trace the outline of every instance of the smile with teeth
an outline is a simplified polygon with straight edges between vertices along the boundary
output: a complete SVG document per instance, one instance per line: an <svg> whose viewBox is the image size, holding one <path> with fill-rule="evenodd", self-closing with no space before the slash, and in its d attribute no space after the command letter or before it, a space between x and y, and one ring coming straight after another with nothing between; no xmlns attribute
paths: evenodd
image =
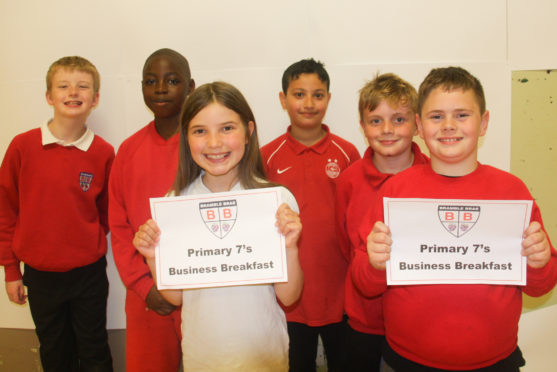
<svg viewBox="0 0 557 372"><path fill-rule="evenodd" d="M205 154L205 157L209 159L210 160L220 160L225 158L230 154L228 151L227 153L213 154Z"/></svg>
<svg viewBox="0 0 557 372"><path fill-rule="evenodd" d="M440 137L439 142L444 143L451 144L449 143L454 143L458 142L462 140L462 137L452 137L450 138L441 138Z"/></svg>
<svg viewBox="0 0 557 372"><path fill-rule="evenodd" d="M70 101L63 103L67 106L78 106L82 105L82 102L80 101Z"/></svg>

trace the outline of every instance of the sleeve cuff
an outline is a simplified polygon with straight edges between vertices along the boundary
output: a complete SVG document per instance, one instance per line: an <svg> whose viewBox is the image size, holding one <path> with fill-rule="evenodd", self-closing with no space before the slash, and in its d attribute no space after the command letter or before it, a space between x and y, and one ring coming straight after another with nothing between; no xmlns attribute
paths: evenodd
<svg viewBox="0 0 557 372"><path fill-rule="evenodd" d="M19 261L18 263L7 265L4 266L5 276L5 281L8 282L20 280L22 279L22 276Z"/></svg>

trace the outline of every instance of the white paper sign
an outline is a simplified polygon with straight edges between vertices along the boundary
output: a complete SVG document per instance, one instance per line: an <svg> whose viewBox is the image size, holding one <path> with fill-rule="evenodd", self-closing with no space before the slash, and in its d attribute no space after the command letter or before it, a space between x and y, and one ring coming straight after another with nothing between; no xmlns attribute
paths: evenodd
<svg viewBox="0 0 557 372"><path fill-rule="evenodd" d="M150 198L152 216L161 229L161 239L156 251L157 285L158 289L179 289L228 286L266 283L283 282L288 281L284 237L277 231L275 214L281 202L280 188L274 187L224 193L217 193L187 196L156 198Z"/></svg>
<svg viewBox="0 0 557 372"><path fill-rule="evenodd" d="M390 227L393 242L390 259L386 264L388 285L439 284L485 284L526 285L527 259L520 254L523 231L529 226L532 207L532 200L453 200L384 198L385 223Z"/></svg>

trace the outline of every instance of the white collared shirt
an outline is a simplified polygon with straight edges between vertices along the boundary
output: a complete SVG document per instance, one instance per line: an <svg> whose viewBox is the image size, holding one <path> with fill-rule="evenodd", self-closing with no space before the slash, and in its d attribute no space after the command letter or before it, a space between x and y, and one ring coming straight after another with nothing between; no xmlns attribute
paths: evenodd
<svg viewBox="0 0 557 372"><path fill-rule="evenodd" d="M66 141L56 138L52 133L48 127L48 124L53 120L51 119L45 123L41 126L42 144L43 146L54 143L58 144L62 146L73 146L85 152L89 149L94 139L94 133L87 126L85 133L78 139L68 144Z"/></svg>

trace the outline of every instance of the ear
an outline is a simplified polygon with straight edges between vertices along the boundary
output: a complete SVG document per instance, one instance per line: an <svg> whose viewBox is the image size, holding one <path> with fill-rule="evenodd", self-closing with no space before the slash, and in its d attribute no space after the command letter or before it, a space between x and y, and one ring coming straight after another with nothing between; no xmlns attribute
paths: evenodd
<svg viewBox="0 0 557 372"><path fill-rule="evenodd" d="M255 128L255 123L253 121L249 121L248 124L248 128L249 134L246 138L246 144L248 143L249 139L253 133Z"/></svg>
<svg viewBox="0 0 557 372"><path fill-rule="evenodd" d="M488 110L486 110L482 116L482 118L480 126L480 136L484 136L486 133L488 127L489 117L490 115Z"/></svg>
<svg viewBox="0 0 557 372"><path fill-rule="evenodd" d="M100 93L98 91L94 96L92 104L92 108L94 108L98 105L100 97Z"/></svg>
<svg viewBox="0 0 557 372"><path fill-rule="evenodd" d="M424 138L423 128L422 124L421 119L419 114L415 114L415 119L417 131L419 135L423 140Z"/></svg>
<svg viewBox="0 0 557 372"><path fill-rule="evenodd" d="M54 103L52 99L50 91L47 90L45 94L46 100L49 105L52 106L54 105Z"/></svg>
<svg viewBox="0 0 557 372"><path fill-rule="evenodd" d="M196 86L195 82L193 78L191 78L189 84L189 88L188 95L194 90Z"/></svg>
<svg viewBox="0 0 557 372"><path fill-rule="evenodd" d="M361 118L359 122L361 127L364 128L364 124L365 125L363 120Z"/></svg>
<svg viewBox="0 0 557 372"><path fill-rule="evenodd" d="M279 94L279 98L281 105L284 111L285 109L286 111L286 94L285 96L284 92L280 91Z"/></svg>

